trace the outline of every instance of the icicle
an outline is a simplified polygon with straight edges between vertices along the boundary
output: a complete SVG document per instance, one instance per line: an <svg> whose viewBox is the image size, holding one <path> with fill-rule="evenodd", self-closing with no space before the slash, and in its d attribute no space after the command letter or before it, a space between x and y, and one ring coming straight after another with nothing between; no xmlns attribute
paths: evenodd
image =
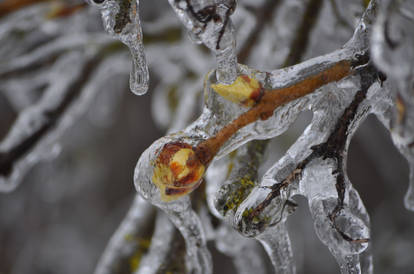
<svg viewBox="0 0 414 274"><path fill-rule="evenodd" d="M236 268L238 274L265 274L267 269L265 268L266 262L263 257L261 253L259 248L259 244L255 240L249 239L243 237L229 226L223 223L216 231L215 239L216 246L219 251L226 255L231 257Z"/></svg>
<svg viewBox="0 0 414 274"><path fill-rule="evenodd" d="M266 274L266 262L263 255L260 252L260 245L250 239L249 244L243 245L243 250L239 250L238 254L233 255L233 262L237 270L237 274L249 274L253 273L258 274Z"/></svg>
<svg viewBox="0 0 414 274"><path fill-rule="evenodd" d="M293 255L290 241L288 233L285 222L283 221L278 224L274 226L258 236L257 239L261 242L270 258L274 267L275 273L293 274L297 272L296 271L293 259Z"/></svg>
<svg viewBox="0 0 414 274"><path fill-rule="evenodd" d="M412 211L414 211L414 166L413 162L410 163L410 167L409 186L407 192L404 199L404 203L406 208Z"/></svg>
<svg viewBox="0 0 414 274"><path fill-rule="evenodd" d="M187 254L187 265L189 269L189 272L195 271L195 273L200 273L205 274L212 273L212 267L211 256L207 248L206 243L205 237L202 228L200 220L195 212L189 208L184 211L166 211L169 216L171 220L181 232L186 242Z"/></svg>
<svg viewBox="0 0 414 274"><path fill-rule="evenodd" d="M414 51L413 47L414 39L414 5L413 1L398 1L388 0L384 2L383 8L375 24L372 36L372 44L371 46L373 59L376 64L388 77L387 82L391 82L386 86L390 93L396 92L393 104L392 103L387 113L380 115L386 115L382 120L385 126L391 131L393 141L395 145L405 157L409 163L410 170L409 183L409 187L404 199L405 207L414 212L414 151L411 144L414 142L414 105L412 101L414 80Z"/></svg>
<svg viewBox="0 0 414 274"><path fill-rule="evenodd" d="M300 192L304 194L308 199L311 213L315 223L315 229L319 238L327 246L338 262L342 273L361 273L360 257L360 253L366 249L369 237L369 217L357 192L352 187L346 174L346 153L349 141L358 125L366 118L369 104L377 105L384 95L377 97L378 85L375 85L367 91L367 100L360 102L358 108L354 109L355 113L349 126L347 136L348 140L343 148L343 155L344 159L338 158L334 161L327 159L315 159L305 165L308 167L304 170L301 182ZM372 272L372 261L370 253L366 251L361 256L363 260L363 268L366 273ZM370 86L369 82L362 76L361 82L363 90ZM345 110L341 117L345 117L347 112ZM346 108L350 112L350 106ZM355 102L355 96L352 102Z"/></svg>
<svg viewBox="0 0 414 274"><path fill-rule="evenodd" d="M414 1L406 1L384 0L381 12L380 12L373 28L371 46L373 60L376 64L393 82L398 88L405 101L412 101L414 78L414 50L413 46L414 40Z"/></svg>
<svg viewBox="0 0 414 274"><path fill-rule="evenodd" d="M213 1L201 0L169 0L169 2L189 32L192 40L197 42L201 42L216 54L217 68L216 75L219 82L225 84L230 84L236 79L237 73L237 59L235 49L235 33L233 25L230 19L230 15L234 12L236 4L236 0L217 0Z"/></svg>
<svg viewBox="0 0 414 274"><path fill-rule="evenodd" d="M235 219L235 214L241 204L257 184L259 166L262 160L264 151L267 146L267 141L253 141L241 147L230 158L225 165L220 161L212 166L207 174L207 179L212 185L215 184L217 194L213 194L215 198L213 203L214 205L214 211L218 213L225 221L231 225L237 224L237 215ZM286 214L284 214L283 220L277 220L279 223L256 237L264 247L273 264L276 273L295 273L295 268L293 262L293 256L289 237L285 226ZM218 180L216 173L228 174L225 180ZM229 170L226 171L221 170L223 166ZM255 236L250 230L249 236ZM237 245L233 244L233 248L237 250ZM264 222L270 223L269 219ZM236 230L241 228L236 226ZM257 223L261 221L255 220ZM223 240L218 241L223 242Z"/></svg>
<svg viewBox="0 0 414 274"><path fill-rule="evenodd" d="M337 262L339 266L341 274L358 274L362 273L361 270L359 259L359 255L347 255L339 252L331 251Z"/></svg>
<svg viewBox="0 0 414 274"><path fill-rule="evenodd" d="M360 263L361 269L361 273L366 274L373 274L373 261L372 250L371 252L372 247L370 244L368 247L363 253L359 254Z"/></svg>
<svg viewBox="0 0 414 274"><path fill-rule="evenodd" d="M367 244L369 237L369 229L367 224L361 220L357 214L353 212L352 207L358 207L362 206L362 201L359 206L346 204L342 205L340 211L337 213L338 199L338 194L335 186L337 182L335 176L331 174L334 170L331 162L324 165L314 160L314 163L309 165L305 170L303 177L303 183L314 190L308 190L306 194L309 201L309 206L314 223L316 232L321 241L326 245L336 258L341 257L345 257L349 255L357 255L362 252L367 248ZM324 188L324 192L319 191ZM321 178L325 178L324 182Z"/></svg>
<svg viewBox="0 0 414 274"><path fill-rule="evenodd" d="M370 218L367 211L364 206L360 197L358 193L355 189L351 187L348 191L348 203L352 211L369 229L370 225ZM371 252L372 246L370 242L365 250L359 254L359 258L361 273L366 274L373 274L373 265L372 250Z"/></svg>
<svg viewBox="0 0 414 274"><path fill-rule="evenodd" d="M231 84L235 79L237 75L237 71L236 70L237 66L237 62L235 54L235 45L233 45L228 49L227 49L220 51L216 53L216 59L217 65L216 76L219 83L227 84Z"/></svg>
<svg viewBox="0 0 414 274"><path fill-rule="evenodd" d="M190 271L194 270L197 273L201 273L206 274L211 273L211 257L206 245L206 241L203 229L200 220L195 212L191 208L191 204L188 196L181 197L180 199L171 201L166 201L159 189L153 182L154 178L154 168L152 165L159 153L156 153L169 141L175 140L170 137L165 137L156 142L142 154L135 169L134 180L137 191L146 199L166 212L170 219L181 233L186 241L187 255L187 266ZM177 135L172 138L181 138Z"/></svg>
<svg viewBox="0 0 414 274"><path fill-rule="evenodd" d="M144 240L145 236L151 235L148 232L152 225L155 215L155 208L138 195L136 195L132 205L123 221L110 240L95 269L95 274L107 274L120 273L120 269L124 268L125 264L129 265L134 260L134 256L137 252L141 252L139 242L140 241ZM139 253L141 257L143 255Z"/></svg>
<svg viewBox="0 0 414 274"><path fill-rule="evenodd" d="M309 200L309 204L315 227L316 232L321 241L327 246L337 261L340 267L341 273L361 273L359 255L362 252L367 248L367 240L369 236L367 220L368 216L356 191L352 189L348 192L349 197L347 203L342 206L340 212L334 214L338 205L338 195L335 185L337 184L335 176L332 174L335 166L328 162L324 165L323 162L313 161L304 171L302 182L306 187L306 194ZM373 266L369 259L364 261L364 268L369 270Z"/></svg>
<svg viewBox="0 0 414 274"><path fill-rule="evenodd" d="M174 237L175 228L169 220L166 215L161 212L158 212L154 232L152 236L150 248L146 255L144 255L135 274L156 274L164 263L167 257L172 256L170 252L172 251L172 244Z"/></svg>
<svg viewBox="0 0 414 274"><path fill-rule="evenodd" d="M401 137L401 136L397 130L392 131L392 139L395 145L399 150L401 154L405 157L409 165L409 185L406 193L404 199L404 203L405 207L409 210L414 211L414 149L410 146L411 142L408 144L406 138ZM384 124L388 127L389 123ZM395 106L391 106L392 108ZM414 107L413 109L410 110L414 110Z"/></svg>
<svg viewBox="0 0 414 274"><path fill-rule="evenodd" d="M369 218L357 192L352 188L346 174L346 153L349 142L358 124L362 122L366 116L369 103L362 101L355 110L356 114L347 118L351 120L346 138L348 138L344 145L342 155L343 159L339 158L327 159L319 158L317 159L307 158L311 160L306 165L300 185L300 191L308 198L310 210L313 218L316 232L321 241L327 246L336 259L340 267L342 273L361 273L359 254L366 249L369 237ZM375 88L371 88L367 93L367 100L373 100L370 103L376 103L375 92L379 89ZM364 261L364 267L368 272L372 267L372 263L369 258L369 253ZM370 84L362 77L362 90L366 89ZM348 113L355 101L356 95L351 104L347 107ZM345 109L341 115L342 119L348 115ZM315 153L317 148L313 148Z"/></svg>
<svg viewBox="0 0 414 274"><path fill-rule="evenodd" d="M130 50L132 57L132 67L130 75L130 90L137 95L142 95L147 92L149 83L149 74L144 51L141 25L139 15L139 0L108 0L104 1L100 0L89 0L90 2L94 2L100 8L105 29L108 33L126 45Z"/></svg>

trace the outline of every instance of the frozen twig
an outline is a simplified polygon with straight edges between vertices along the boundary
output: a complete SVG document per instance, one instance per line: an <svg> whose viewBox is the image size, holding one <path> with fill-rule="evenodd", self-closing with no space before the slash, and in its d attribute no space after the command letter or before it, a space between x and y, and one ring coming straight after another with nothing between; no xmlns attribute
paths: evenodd
<svg viewBox="0 0 414 274"><path fill-rule="evenodd" d="M22 177L29 168L47 155L52 146L65 129L70 125L73 118L82 113L88 103L99 90L99 86L95 85L96 81L100 81L107 72L118 73L106 65L99 67L99 65L108 64L115 59L105 60L102 55L105 51L105 47L96 52L92 51L88 54L77 52L70 53L61 57L56 65L56 72L51 77L63 78L62 81L53 81L39 101L19 114L18 118L5 138L0 144L0 191L12 191L18 184ZM123 62L122 58L114 58L119 62ZM122 65L119 71L123 71Z"/></svg>
<svg viewBox="0 0 414 274"><path fill-rule="evenodd" d="M134 260L138 260L137 265L139 265L139 261L140 259L148 248L148 244L144 242L150 242L151 231L155 217L156 209L144 200L137 194L132 205L124 219L117 230L111 238L95 269L95 274L111 274L124 273L122 269L136 267Z"/></svg>
<svg viewBox="0 0 414 274"><path fill-rule="evenodd" d="M229 84L235 80L237 72L237 59L235 49L235 45L234 28L230 19L231 14L233 13L236 7L236 0L216 0L212 1L198 0L169 0L169 2L178 16L190 33L190 35L195 41L203 43L216 54L217 68L216 72L218 81L224 83Z"/></svg>

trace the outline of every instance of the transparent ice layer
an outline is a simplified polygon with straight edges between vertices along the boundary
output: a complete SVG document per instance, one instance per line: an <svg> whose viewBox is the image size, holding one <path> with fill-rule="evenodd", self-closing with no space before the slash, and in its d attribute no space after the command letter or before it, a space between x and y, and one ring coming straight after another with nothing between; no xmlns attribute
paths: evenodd
<svg viewBox="0 0 414 274"><path fill-rule="evenodd" d="M230 16L234 11L236 7L236 0L216 0L212 1L206 0L169 0L169 2L180 19L188 30L190 38L197 43L202 43L207 47L215 54L217 66L216 74L217 78L220 83L230 84L234 81L237 75L237 63L236 50L235 31Z"/></svg>
<svg viewBox="0 0 414 274"><path fill-rule="evenodd" d="M410 169L410 179L409 187L404 202L407 209L414 211L414 151L412 145L414 138L414 104L412 99L414 82L414 5L413 1L392 1L388 0L383 3L382 8L372 34L372 43L371 47L374 62L389 78L388 82L390 82L388 87L394 94L395 108L393 113L389 113L389 121L385 124L391 131L393 140L396 146L406 158L409 163Z"/></svg>
<svg viewBox="0 0 414 274"><path fill-rule="evenodd" d="M106 0L101 4L97 4L101 11L104 27L105 29L110 35L124 43L130 50L132 58L132 68L130 74L130 88L132 92L138 95L142 95L147 92L149 83L149 74L144 51L142 30L139 15L139 0L129 1L131 0ZM89 0L89 2L94 2L93 0Z"/></svg>

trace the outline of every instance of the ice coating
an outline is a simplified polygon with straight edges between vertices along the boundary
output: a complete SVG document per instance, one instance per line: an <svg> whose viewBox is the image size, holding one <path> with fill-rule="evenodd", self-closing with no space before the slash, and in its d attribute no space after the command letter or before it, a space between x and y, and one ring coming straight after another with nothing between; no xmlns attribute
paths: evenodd
<svg viewBox="0 0 414 274"><path fill-rule="evenodd" d="M101 1L87 0L91 3L97 4L101 11L104 27L105 29L110 35L124 43L130 50L132 58L132 68L130 74L130 88L133 93L137 95L142 95L147 92L149 83L149 74L144 51L142 31L139 15L139 0L111 0Z"/></svg>
<svg viewBox="0 0 414 274"><path fill-rule="evenodd" d="M234 221L236 220L235 215L240 205L258 183L258 168L262 162L263 154L268 144L268 141L256 140L244 145L230 155L214 162L207 172L206 177L208 185L207 194L208 204L217 217L224 220L229 225L233 226L237 230L241 230ZM262 234L258 235L257 239L263 246L268 255L271 260L276 273L295 273L295 269L289 236L285 225L286 217L273 228ZM224 178L222 174L226 174Z"/></svg>
<svg viewBox="0 0 414 274"><path fill-rule="evenodd" d="M184 219L181 214L187 214L189 201L188 196L184 196L176 200L170 201L166 201L162 197L160 190L153 182L154 164L166 145L179 143L186 144L186 146L193 147L198 143L212 134L216 133L215 131L209 132L203 131L200 125L206 121L210 123L225 123L226 120L231 121L232 117L237 117L237 115L243 113L242 107L231 102L227 102L212 90L207 88L206 91L210 97L206 100L208 108L205 109L203 115L195 122L185 130L165 137L156 142L142 154L136 168L134 179L136 188L143 196L154 204L167 211L175 224L179 224L178 228L184 231L185 235L189 235L189 231L190 227L184 223ZM215 117L215 119L207 118L211 114L210 108L223 107L224 104L227 108L228 112L221 112L222 118ZM270 133L275 135L280 134L287 129L288 122L292 123L300 112L295 112L291 118L287 119L286 124L282 124L281 129L277 129ZM320 68L311 72L307 69L303 68L301 72L307 75L318 74L322 68ZM279 120L281 116L286 117L286 113L277 111L270 120L274 119ZM289 113L289 110L300 110L300 107L292 108L290 103L282 108ZM333 63L323 63L323 66L329 70ZM233 148L243 145L233 140ZM252 134L247 131L242 131L235 134ZM343 62L334 58L332 62ZM264 123L269 121L260 121L257 123ZM206 130L210 127L203 126ZM199 226L191 226L192 229ZM337 57L338 53L332 55ZM309 62L312 67L313 62ZM186 245L191 246L191 242ZM338 55L344 57L341 53ZM249 137L253 139L254 135ZM208 162L202 162L208 165ZM198 230L197 234L201 233ZM236 111L232 113L231 110ZM249 140L242 140L246 142Z"/></svg>
<svg viewBox="0 0 414 274"><path fill-rule="evenodd" d="M162 270L163 264L165 264L166 259L169 255L169 252L174 252L172 249L175 232L175 228L166 215L160 212L158 212L153 235L152 236L151 245L147 253L142 258L137 269L134 273L139 274L153 274L157 273ZM180 255L178 253L176 259L179 262L178 256Z"/></svg>
<svg viewBox="0 0 414 274"><path fill-rule="evenodd" d="M270 89L281 90L292 85L301 85L301 78L318 79L318 75L328 73L324 79L335 79L316 92L297 100L284 104L271 115L260 120L242 123L240 128L237 120L243 116L249 121L249 116L260 103L246 111L240 104L226 100L213 89L215 81L212 73L206 80L206 107L201 117L184 131L163 138L156 142L144 153L137 165L136 174L140 171L150 169L144 180L135 180L137 189L149 199L165 208L181 209L181 205L187 200L186 196L170 203L163 202L157 188L151 181L151 164L158 156L162 148L168 143L181 142L197 150L200 144L205 144L204 139L218 141L220 134L227 137L224 132L229 131L228 123L237 126L221 144L220 152L216 155L227 154L223 148L234 149L252 139L277 136L284 132L287 128L304 109L311 108L314 113L314 120L304 134L278 164L270 169L261 181L259 187L255 187L237 209L233 222L235 226L243 235L259 237L276 224L283 222L294 206L290 199L293 194L302 194L309 199L317 233L338 260L348 260L348 256L361 253L366 249L368 240L368 222L359 198L353 201L353 205L349 207L347 194L351 192L350 184L344 173L347 146L354 130L370 110L364 100L373 96L368 91L377 78L374 69L369 66L359 75L335 84L337 78L330 78L329 73L337 74L342 69L336 70L336 66L349 58L356 68L364 64L364 52L360 50L361 55L354 55L348 47L341 50L303 63L297 66L268 73L250 70L242 65L239 69L239 73L257 79L266 90L271 93ZM319 185L311 179L311 167L316 163L321 166L327 179L326 185ZM267 241L264 245L269 247L274 239L263 236ZM223 126L222 131L209 126L210 123ZM350 261L356 261L354 268L359 269L359 256ZM264 126L270 120L274 126L268 129ZM222 207L216 208L216 214L223 214ZM266 248L272 252L280 255L280 250ZM305 187L298 185L300 181L309 182ZM350 42L350 47L366 44ZM207 166L212 159L208 157L204 162ZM326 162L333 167L327 168L321 164ZM336 90L335 94L328 93L330 89ZM244 131L249 125L255 128ZM284 76L289 73L289 80ZM374 100L372 106L379 102ZM274 124L281 126L275 129ZM319 159L325 159L319 164ZM311 79L310 86L314 83ZM143 157L149 157L146 161Z"/></svg>
<svg viewBox="0 0 414 274"><path fill-rule="evenodd" d="M225 164L219 161L211 167L209 173L207 173L207 180L211 181L210 185L217 184L214 195L214 206L216 211L219 212L220 216L226 218L230 217L230 224L237 209L241 202L245 199L256 184L258 180L258 168L262 162L263 154L267 146L267 141L253 141L243 146L237 151L233 152ZM225 180L218 184L222 180L217 180L216 172L221 172L227 175ZM221 171L223 165L227 169L225 172Z"/></svg>
<svg viewBox="0 0 414 274"><path fill-rule="evenodd" d="M414 42L414 5L412 1L402 1L386 0L383 5L373 29L372 37L372 43L371 47L374 61L378 66L382 70L397 84L399 91L405 100L409 101L412 95L412 88L414 79L413 74L414 67L412 61L414 58L414 50L412 46Z"/></svg>
<svg viewBox="0 0 414 274"><path fill-rule="evenodd" d="M379 68L386 73L393 87L389 87L390 92L396 93L394 99L396 108L388 113L387 121L384 125L391 130L393 140L396 146L402 153L409 163L410 170L409 185L407 193L404 200L405 207L414 212L414 161L413 157L414 153L411 145L414 139L414 123L413 125L414 106L412 101L414 78L414 52L413 48L414 38L414 5L412 1L384 1L378 20L376 21L372 35L372 43L371 48L374 61Z"/></svg>
<svg viewBox="0 0 414 274"><path fill-rule="evenodd" d="M155 208L153 207L138 195L136 195L129 211L117 230L111 238L105 250L100 259L94 272L96 274L102 274L119 273L125 263L129 264L137 252L144 253L147 248L143 241L148 241L149 232L154 218L155 218Z"/></svg>
<svg viewBox="0 0 414 274"><path fill-rule="evenodd" d="M390 65L380 58L395 60L410 67L410 48L404 43L391 50L386 42L380 41L371 48L375 63L387 76L387 81L381 74L377 76L367 95L347 128L347 139L341 150L328 148L327 152L343 154L341 163L336 156L323 154L324 145L337 129L335 124L354 99L361 85L359 72L368 70L365 62L356 62L352 78L328 84L300 98L277 107L271 118L256 120L238 129L225 141L207 165L207 188L210 211L220 219L218 228L204 223L206 214L199 211L199 193L195 193L193 208L202 218L202 224L197 219L196 213L181 214L189 209L189 200L186 195L167 203L158 196L159 188L139 183L140 192L149 200L165 210L181 229L186 237L190 237L191 254L201 254L188 259L188 269L198 272L205 272L204 262L208 261L202 238L203 228L207 228L208 240L215 240L218 249L231 257L238 271L242 273L260 273L264 262L259 257L255 240L248 242L225 224L229 224L247 236L253 236L262 242L275 265L282 272L293 271L288 233L282 227L295 206L293 195L304 195L308 200L317 233L336 259L343 273L372 273L372 260L369 252L369 219L358 194L345 174L338 173L338 167L346 161L346 149L353 132L370 112L377 115L391 132L395 144L412 164L411 100L401 86L409 86L410 81L393 72L400 69L397 64ZM341 60L358 61L368 43L361 37L371 33L369 19L358 28L363 34L339 51L292 68L268 72L251 68L276 67L285 63L286 56L296 55L295 59L324 54L332 45L337 49L339 41L350 34L343 29L353 29L363 7L361 1L326 1L320 6L323 1L261 1L239 0L239 15L235 14L231 17L239 31L242 43L257 39L251 50L246 50L250 67L238 66L236 76L256 79L268 90L294 85L312 76L313 71L321 71ZM147 45L147 55L159 79L153 110L158 122L171 133L183 128L193 119L203 76L215 63L204 52L186 43L187 38L175 37L174 42L162 45L166 40L159 39L165 29L176 31L179 21L165 13L151 23L148 32L162 42ZM102 36L67 31L79 20L74 20L57 25L49 25L45 28L53 39L64 29L69 38L55 40L29 54L19 54L36 44L25 36L21 48L11 49L18 40L6 39L0 48L1 52L10 52L7 65L0 64L1 85L7 98L15 109L21 111L41 100L42 96L31 93L13 92L27 90L29 86L36 90L52 81L44 67L33 76L22 73L27 65L34 66L56 59L60 62L68 57L67 52L72 49L91 53L89 38L105 45L110 40ZM212 72L207 78L205 97L207 102L201 121L196 122L189 128L177 134L168 136L151 149L144 160L156 161L163 147L172 142L183 142L193 147L215 136L227 125L250 109L254 103L243 105L228 99L217 91L217 85L222 84ZM304 134L282 159L268 170L263 179L256 170L264 165L254 157L262 150L256 147L250 155L248 147L284 132L301 112L311 109L314 119ZM151 244L138 265L135 256L136 273L164 271L162 264L168 262L168 252L176 254L170 245L178 242L172 225L165 215L157 213L157 219ZM410 23L409 1L400 1L401 8L387 10L387 5L398 1L384 1L384 19L390 14L391 38ZM36 24L39 17L36 12L34 18L12 20L2 30L6 38L26 22ZM297 18L307 17L311 8L319 6L320 12L313 16L324 18L316 27L302 31L307 21ZM123 54L104 62L108 66L124 71L131 61ZM269 196L276 195L259 215L244 211L257 206ZM55 155L58 150L54 138L46 150L38 151L37 156L48 157ZM305 35L311 33L309 44L297 52L297 37ZM413 208L413 179L410 175L410 188L405 200L407 208ZM196 1L189 1L202 16L214 16L213 7L197 9ZM70 75L82 65L72 67L73 62L66 63L68 67L58 71ZM45 122L43 115L33 115L34 130ZM98 86L109 75L102 73L87 88ZM377 20L378 34L384 36L385 20ZM338 204L338 186L344 187L344 200ZM80 101L74 101L83 107L91 103L82 96ZM260 16L267 7L271 13L266 19ZM153 167L141 161L140 171ZM150 170L144 180L151 182L154 174ZM394 14L403 13L403 24L393 21L402 19ZM151 211L151 206L140 204L143 211ZM120 248L111 253L116 257L124 251ZM108 260L108 269L116 264L116 260ZM119 246L130 247L128 243L119 240ZM185 257L180 252L176 257L181 261ZM232 152L235 148L239 148L235 159ZM69 115L68 120L76 120L77 116ZM245 264L253 256L255 263ZM34 28L25 26L24 30L30 32ZM25 124L18 122L19 129L23 129ZM54 73L51 78L60 81ZM261 33L255 37L250 32ZM17 72L17 77L7 78ZM342 174L342 184L337 183ZM209 180L209 172L214 173Z"/></svg>
<svg viewBox="0 0 414 274"><path fill-rule="evenodd" d="M331 188L332 192L321 198L320 189L316 197L311 194L306 193L309 203L311 214L314 220L315 228L317 234L323 243L327 245L331 251L341 254L358 254L362 252L366 249L369 236L369 231L368 224L358 217L359 212L353 212L353 207L359 208L359 202L363 206L359 199L355 201L352 205L345 204L339 213L333 216L332 214L337 206L338 195L335 186L336 184L334 176L332 174L333 171L332 166L320 164L315 161L314 165L310 165L305 171L302 179L307 184L319 188ZM325 174L327 179L321 182L319 175ZM315 170L314 166L321 165Z"/></svg>
<svg viewBox="0 0 414 274"><path fill-rule="evenodd" d="M12 191L17 187L27 172L37 163L54 158L59 154L60 148L58 141L65 131L87 110L90 103L99 92L105 89L101 86L103 82L115 75L124 73L125 58L116 50L106 56L109 60L100 60L104 56L103 52L112 42L102 34L98 26L83 16L98 17L98 13L85 9L84 3L62 3L56 11L73 12L73 15L56 20L52 17L45 21L45 17L50 11L50 4L44 4L29 6L26 14L23 9L16 18L2 18L2 35L17 33L24 34L20 38L16 36L1 45L0 50L5 56L0 65L1 90L16 111L20 111L17 119L1 142L0 179L1 191ZM10 46L17 41L25 47ZM109 67L110 61L117 66ZM74 4L77 10L71 10Z"/></svg>
<svg viewBox="0 0 414 274"><path fill-rule="evenodd" d="M190 38L194 41L203 44L215 53L217 66L216 75L219 82L225 84L229 84L233 82L237 75L237 59L235 50L236 46L234 28L230 16L234 12L236 5L236 0L231 0L168 0L172 7L189 32Z"/></svg>
<svg viewBox="0 0 414 274"><path fill-rule="evenodd" d="M275 271L275 273L283 273L292 274L296 273L296 268L293 260L293 256L292 249L285 221L281 221L280 223L274 226L270 229L256 238L261 242L270 258Z"/></svg>
<svg viewBox="0 0 414 274"><path fill-rule="evenodd" d="M92 52L89 56L81 52L74 52L61 56L55 65L54 74L49 76L50 85L44 94L37 103L22 111L6 137L0 142L0 161L1 165L0 190L6 192L14 190L19 184L22 178L31 167L40 161L56 156L59 151L57 141L64 131L72 125L74 120L85 112L88 104L102 88L96 83L115 74L125 72L122 66L126 60L118 56L110 58L104 61L102 67L96 68L99 63L96 58L96 53ZM80 83L85 84L83 88L77 88ZM121 64L115 68L109 64Z"/></svg>
<svg viewBox="0 0 414 274"><path fill-rule="evenodd" d="M307 197L310 203L310 207L315 223L316 232L320 238L329 248L340 265L342 273L359 273L359 260L357 254L365 250L367 246L369 219L357 192L351 187L345 173L344 181L345 193L344 203L339 215L334 219L337 224L333 225L327 216L332 216L333 209L337 207L338 197L335 180L338 175L337 163L319 159L315 159L306 164L307 167L302 175L296 177L300 180L299 187L295 186L294 182L288 185L292 191ZM315 132L321 130L319 134L323 132L329 132L322 124L329 125L328 118L335 114L316 112L313 121L309 127L282 159L264 175L261 186L273 184L278 181L283 180L277 178L286 178L287 170L298 170L296 174L300 173L300 170L307 161L299 160L313 158L303 153L303 149L310 147L321 140L313 139L318 136ZM376 84L369 90L366 101L356 111L361 114L356 114L357 120L351 123L350 135L369 112L369 105L375 105L375 113L387 111L386 106L390 100L390 94L378 93L380 85ZM244 205L248 205L251 198L250 206L257 207L257 199L261 197L259 193L261 189L254 189L241 207L242 211ZM372 271L372 261L368 253L363 255L363 267L367 272ZM276 203L272 206L279 207L280 203ZM252 229L257 229L253 224ZM343 93L349 96L353 94ZM357 272L347 272L352 270ZM313 151L317 150L314 146ZM291 164L295 162L300 164Z"/></svg>
<svg viewBox="0 0 414 274"><path fill-rule="evenodd" d="M188 195L176 200L169 202L165 202L162 197L159 190L152 181L153 177L153 173L147 171L153 171L152 164L158 155L164 144L169 143L186 140L191 145L191 140L177 134L161 139L156 142L142 154L138 162L135 170L134 179L135 186L138 192L146 199L166 212L170 219L181 233L186 241L187 255L187 268L191 271L195 271L195 273L211 273L211 256L206 246L206 242L204 232L199 218L195 212L191 209L191 204ZM154 154L154 150L158 150Z"/></svg>
<svg viewBox="0 0 414 274"><path fill-rule="evenodd" d="M191 125L186 130L164 137L157 141L141 155L135 170L134 182L137 189L144 197L167 212L172 220L177 226L183 234L187 240L187 246L196 254L201 251L203 255L203 248L192 248L198 246L194 242L202 235L200 231L201 226L193 225L185 222L193 222L198 223L194 217L182 217L192 212L188 210L189 204L189 200L188 196L183 196L178 199L171 201L167 201L163 198L157 185L153 182L154 174L154 164L158 162L157 158L162 154L164 148L169 144L185 144L185 147L193 147L218 131L205 131L201 129L210 129L204 122L219 124L236 118L238 114L243 114L243 108L236 104L227 101L207 86L206 90L208 98L206 101L208 106L200 118ZM275 112L274 116L269 117L271 121L281 121L281 117L287 118L291 112L291 118L285 119L286 123L281 125L281 128L267 132L269 136L281 134L286 129L288 124L293 122L300 112L300 104L293 108L291 104L286 104L281 111ZM266 132L265 127L262 129L256 125L256 135L251 136L251 132L242 130L236 133L236 137L239 133L244 143L250 139L242 138L244 134L253 139L263 131ZM281 199L280 208L280 214L271 213L280 221L285 212L290 212L290 204L286 204L286 200ZM308 69L300 67L299 71L304 74L318 75L323 68L317 69L310 73ZM214 120L210 115L213 108L221 108L221 118L216 116ZM236 148L241 145L233 137L230 144L226 143L228 147ZM333 64L328 62L321 62L327 71L331 71ZM238 228L245 234L258 234L246 228ZM188 235L194 234L198 237L188 239ZM337 53L332 56L341 56L345 58L346 54L339 54ZM200 161L207 166L209 164L209 160L204 161ZM342 60L335 59L331 62L337 62L341 64ZM236 214L236 219L240 219L243 214L239 215ZM268 225L269 221L274 219L264 218ZM271 122L265 120L256 122L261 123ZM247 69L243 67L246 73L251 74ZM302 104L306 105L309 100L305 100ZM309 61L310 66L313 66L313 61ZM201 255L204 261L206 256ZM222 112L225 108L228 112ZM280 77L279 73L274 74ZM257 72L255 76L260 76ZM279 254L275 250L274 254ZM330 79L329 77L325 78L322 79ZM192 231L197 228L196 232ZM264 231L260 228L260 232ZM273 246L270 242L269 246Z"/></svg>
<svg viewBox="0 0 414 274"><path fill-rule="evenodd" d="M184 212L173 211L166 211L172 221L183 236L186 242L187 262L187 266L190 272L193 271L196 273L200 273L207 274L212 273L212 267L211 256L206 246L206 241L204 233L199 218L195 212L188 208Z"/></svg>
<svg viewBox="0 0 414 274"><path fill-rule="evenodd" d="M298 76L309 75L309 80L297 82L301 87L296 94L284 95L291 92L292 88L285 83L278 87L272 87L271 81L262 83L263 87L270 87L265 93L262 100L255 106L245 112L243 107L228 101L216 93L209 85L215 83L211 73L209 78L210 82L206 82L206 107L199 119L182 132L164 137L156 142L143 154L138 162L136 170L140 167L148 167L146 179L136 182L137 189L143 189L143 195L149 198L155 196L162 198L159 191L154 191L154 187L159 184L152 179L158 178L158 171L161 162L157 158L163 159L164 152L170 144L179 144L184 147L192 147L198 163L202 164L206 168L212 159L230 148L234 149L261 134L261 138L270 138L281 134L287 129L289 124L294 121L300 112L293 112L293 116L288 114L292 110L298 110L306 104L307 100L289 102L299 96L312 92L326 81L334 81L342 78L350 72L350 62L355 57L345 55L343 51L339 51L325 57L336 57L327 62L323 62L321 66L317 68L313 67L316 60L310 60L308 64L313 70L302 66L298 66ZM248 75L254 74L258 80L266 76L266 72L248 71L246 67L241 67L242 73ZM287 103L272 115L272 111L279 105L283 105L286 99ZM208 125L223 126L219 132L216 128ZM283 80L283 73L273 73ZM215 109L226 106L226 109L219 112ZM149 164L148 160L155 164L155 171L153 164ZM266 108L260 109L261 104ZM165 184L172 185L172 181ZM188 186L193 186L194 181ZM173 157L173 153L167 154ZM216 111L217 115L212 116ZM225 125L230 122L230 126ZM273 127L277 123L277 128ZM347 62L346 57L350 58ZM293 82L297 81L294 77Z"/></svg>
<svg viewBox="0 0 414 274"><path fill-rule="evenodd" d="M263 274L267 273L265 267L264 267L266 263L262 255L261 255L258 243L252 239L247 239L243 237L226 224L222 224L215 232L215 243L218 250L224 254L225 254L233 259L233 262L239 274L248 274L252 273Z"/></svg>

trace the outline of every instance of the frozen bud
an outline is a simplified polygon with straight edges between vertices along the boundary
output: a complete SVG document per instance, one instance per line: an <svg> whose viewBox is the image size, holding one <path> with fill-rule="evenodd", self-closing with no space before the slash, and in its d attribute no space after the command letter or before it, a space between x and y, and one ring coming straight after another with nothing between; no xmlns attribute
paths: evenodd
<svg viewBox="0 0 414 274"><path fill-rule="evenodd" d="M260 100L264 92L264 90L261 85L257 80L246 75L242 75L237 77L235 81L231 85L217 84L211 84L212 89L226 99L235 103L240 104L247 107L251 107Z"/></svg>
<svg viewBox="0 0 414 274"><path fill-rule="evenodd" d="M205 170L205 166L200 161L190 145L176 142L177 143L167 143L162 149L156 160L153 174L152 181L160 190L162 201L167 202L176 200L181 197L188 194L198 187Z"/></svg>

